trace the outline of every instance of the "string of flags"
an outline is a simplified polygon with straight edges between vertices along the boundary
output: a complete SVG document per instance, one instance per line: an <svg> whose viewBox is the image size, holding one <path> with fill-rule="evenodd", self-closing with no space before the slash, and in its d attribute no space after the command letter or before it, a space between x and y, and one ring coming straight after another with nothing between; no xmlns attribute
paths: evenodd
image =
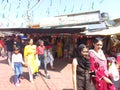
<svg viewBox="0 0 120 90"><path fill-rule="evenodd" d="M73 7L69 7L69 4L64 4L64 0L59 0L58 3L59 1L58 5L59 9L58 8L56 12L57 14L57 15L62 13L64 14L68 13L66 12L72 13L76 12L76 7L78 8L75 4L74 2L72 6ZM1 6L3 10L3 12L0 12L3 19L6 19L6 17L7 16L8 16L10 17L7 17L8 18L12 18L9 16L9 15L13 14L11 13L13 8L12 4L13 3L9 1L11 0L2 0L1 5L3 6ZM26 13L24 10L24 13L19 12L22 6L23 1L22 0L18 0L18 4L16 4L16 10L15 14L16 13L15 17L17 18L15 19L27 17L27 13L26 15L27 10ZM32 17L34 17L37 15L34 15L35 13L32 9L38 5L41 1L41 0L36 0L36 3L31 5L27 5L30 4L31 4L32 0L28 0L25 2L29 1L26 6L28 6L29 10L32 10L29 12L33 12L31 13L30 13ZM55 3L54 0L49 0L49 2L48 6L46 6L47 8L45 9L46 15L47 16L49 17L52 12L51 10L52 10ZM96 2L97 3L101 4L106 0L101 0L95 1L97 0L92 0L90 4L89 5L89 10L91 7L91 10L94 10ZM79 11L80 12L84 11L85 6L83 4L85 3L81 3L82 1L83 0L78 1L80 2ZM43 12L41 11L37 13L41 13L42 16L44 12L43 10ZM62 6L65 8L62 8L64 10L58 10L61 9ZM7 26L11 25L9 23L8 22ZM8 10L7 14L6 16L6 10L7 12ZM42 1L46 1L47 0L43 0ZM18 15L21 14L23 15ZM35 8L34 10L36 10ZM22 24L21 25L22 27Z"/></svg>

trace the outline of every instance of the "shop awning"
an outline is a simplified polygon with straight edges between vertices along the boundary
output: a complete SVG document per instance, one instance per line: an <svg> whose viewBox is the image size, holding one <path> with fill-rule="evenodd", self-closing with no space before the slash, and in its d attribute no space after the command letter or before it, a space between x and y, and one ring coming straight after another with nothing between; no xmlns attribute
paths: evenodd
<svg viewBox="0 0 120 90"><path fill-rule="evenodd" d="M86 30L83 26L83 28L62 28L58 29L52 28L48 29L34 28L10 28L4 29L0 29L0 31L5 32L9 32L16 33L14 32L28 33L34 33L47 34L52 34L65 33L72 33L70 34L74 33L78 33L83 32Z"/></svg>
<svg viewBox="0 0 120 90"><path fill-rule="evenodd" d="M107 35L120 34L120 26L116 26L118 27L111 27L108 29L99 30L93 31L87 31L83 32L83 34L88 35Z"/></svg>

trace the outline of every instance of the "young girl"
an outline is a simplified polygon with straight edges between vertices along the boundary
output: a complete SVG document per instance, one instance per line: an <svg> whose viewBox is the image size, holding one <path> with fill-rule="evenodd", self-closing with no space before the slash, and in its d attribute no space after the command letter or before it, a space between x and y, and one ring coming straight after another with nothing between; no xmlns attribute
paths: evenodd
<svg viewBox="0 0 120 90"><path fill-rule="evenodd" d="M16 86L19 86L20 84L19 78L22 77L23 72L22 69L22 64L24 64L23 57L22 59L22 55L23 54L19 53L19 48L17 47L14 48L14 53L12 55L12 67L14 70L14 82Z"/></svg>
<svg viewBox="0 0 120 90"><path fill-rule="evenodd" d="M88 47L87 49L86 45L82 44L80 44L77 50L78 50L77 57L73 59L72 65L72 69L73 75L72 73L73 79L73 86L74 90L95 90L94 86L90 77L90 70L89 72L90 67L90 63L88 57Z"/></svg>
<svg viewBox="0 0 120 90"><path fill-rule="evenodd" d="M45 77L48 79L50 79L50 76L47 71L47 67L45 62L44 49L45 51L44 41L42 40L38 40L38 45L36 49L38 57L38 58L40 61L41 65L44 69L44 71L46 75ZM40 67L39 68L40 70Z"/></svg>
<svg viewBox="0 0 120 90"><path fill-rule="evenodd" d="M44 49L45 62L47 64L50 63L50 66L53 71L55 69L53 65L54 59L53 55L52 54L52 47L50 46L46 46L45 51ZM46 66L47 66L48 65L46 65Z"/></svg>

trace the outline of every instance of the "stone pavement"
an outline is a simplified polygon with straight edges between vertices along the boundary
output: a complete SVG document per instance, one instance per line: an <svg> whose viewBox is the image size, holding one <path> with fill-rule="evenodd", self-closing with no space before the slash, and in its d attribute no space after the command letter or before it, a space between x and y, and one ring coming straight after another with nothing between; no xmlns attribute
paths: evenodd
<svg viewBox="0 0 120 90"><path fill-rule="evenodd" d="M42 68L40 70L41 74L40 77L36 77L36 79L34 79L35 83L34 84L30 82L29 83L28 76L28 72L26 67L23 67L23 70L24 74L23 74L25 78L22 81L21 79L21 83L20 86L16 87L13 83L13 77L14 73L12 69L8 64L6 58L4 58L0 57L0 90L73 90L72 77L72 72L71 61L69 60L55 60L55 68L57 69L53 70L48 69L48 73L50 74L51 78L52 79L46 79L44 76L44 72ZM48 67L49 69L49 66Z"/></svg>

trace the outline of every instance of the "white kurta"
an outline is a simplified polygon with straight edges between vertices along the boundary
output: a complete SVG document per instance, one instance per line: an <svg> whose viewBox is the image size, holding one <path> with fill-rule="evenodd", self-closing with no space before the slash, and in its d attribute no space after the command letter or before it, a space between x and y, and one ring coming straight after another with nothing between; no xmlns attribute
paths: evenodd
<svg viewBox="0 0 120 90"><path fill-rule="evenodd" d="M45 58L45 62L46 64L50 63L54 61L54 58L52 54L49 49L47 50L46 48L44 51Z"/></svg>

